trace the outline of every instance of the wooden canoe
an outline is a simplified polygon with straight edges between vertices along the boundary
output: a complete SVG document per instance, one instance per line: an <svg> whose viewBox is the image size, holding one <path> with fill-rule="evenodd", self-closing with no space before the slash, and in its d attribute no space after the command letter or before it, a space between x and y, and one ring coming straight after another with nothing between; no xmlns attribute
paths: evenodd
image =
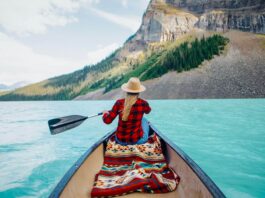
<svg viewBox="0 0 265 198"><path fill-rule="evenodd" d="M161 142L164 154L171 168L174 169L181 179L176 191L168 193L162 194L134 193L119 197L130 198L158 197L173 198L185 198L202 197L200 198L216 197L221 198L225 196L217 186L192 159L177 146L160 132L151 124L149 124L150 128L150 134L155 133L161 138ZM90 193L93 186L95 174L99 171L103 163L104 151L108 138L115 132L113 131L104 136L104 137L87 150L73 166L68 171L57 185L49 197L52 198L86 198L90 197Z"/></svg>

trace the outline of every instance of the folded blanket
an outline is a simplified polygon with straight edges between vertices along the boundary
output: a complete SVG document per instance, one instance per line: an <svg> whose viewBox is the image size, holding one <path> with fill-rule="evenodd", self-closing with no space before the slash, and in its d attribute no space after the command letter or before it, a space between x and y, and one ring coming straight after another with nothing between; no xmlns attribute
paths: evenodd
<svg viewBox="0 0 265 198"><path fill-rule="evenodd" d="M170 192L175 190L180 180L179 176L171 169L169 167L162 152L160 140L156 134L151 135L146 143L138 145L131 145L123 146L115 142L114 135L108 141L104 158L104 163L101 169L95 178L95 182L91 194L92 197L109 197L127 194L133 192L162 193Z"/></svg>

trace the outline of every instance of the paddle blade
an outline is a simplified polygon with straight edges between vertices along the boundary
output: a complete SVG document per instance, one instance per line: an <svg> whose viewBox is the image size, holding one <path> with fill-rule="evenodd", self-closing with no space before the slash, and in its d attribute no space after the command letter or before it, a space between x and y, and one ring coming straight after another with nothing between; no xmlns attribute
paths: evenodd
<svg viewBox="0 0 265 198"><path fill-rule="evenodd" d="M48 121L49 128L52 135L54 135L60 133L78 126L84 121L88 118L87 117L79 115L71 115L69 116L58 118L53 119Z"/></svg>

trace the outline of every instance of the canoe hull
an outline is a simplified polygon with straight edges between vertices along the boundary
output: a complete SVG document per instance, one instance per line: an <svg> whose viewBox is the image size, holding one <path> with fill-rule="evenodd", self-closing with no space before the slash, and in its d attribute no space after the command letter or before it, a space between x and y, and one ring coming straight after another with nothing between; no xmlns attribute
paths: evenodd
<svg viewBox="0 0 265 198"><path fill-rule="evenodd" d="M168 193L162 194L133 193L123 196L119 196L124 198L159 197L173 198L180 197L205 197L225 197L224 195L211 179L209 178L195 162L178 147L161 133L153 126L150 123L150 132L155 133L160 137L163 151L170 167L180 176L181 180L176 191ZM90 197L90 193L94 183L95 174L99 172L103 163L105 147L108 139L115 131L109 133L90 148L86 152L71 168L57 185L53 192L51 193L50 198L60 197L65 198L86 198Z"/></svg>

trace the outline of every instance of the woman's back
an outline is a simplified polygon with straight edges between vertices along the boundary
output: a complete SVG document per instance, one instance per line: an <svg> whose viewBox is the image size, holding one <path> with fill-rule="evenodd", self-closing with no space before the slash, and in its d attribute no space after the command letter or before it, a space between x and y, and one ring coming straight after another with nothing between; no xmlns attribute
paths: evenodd
<svg viewBox="0 0 265 198"><path fill-rule="evenodd" d="M104 122L108 124L112 122L116 117L118 114L119 116L118 126L117 128L116 135L119 141L133 144L137 142L143 135L143 130L141 124L141 123L144 113L148 114L151 110L150 106L149 106L148 102L140 98L137 98L137 99L133 105L131 107L128 116L125 122L123 118L124 111L125 99L121 99L117 100L112 109L108 114L104 114L103 119Z"/></svg>

